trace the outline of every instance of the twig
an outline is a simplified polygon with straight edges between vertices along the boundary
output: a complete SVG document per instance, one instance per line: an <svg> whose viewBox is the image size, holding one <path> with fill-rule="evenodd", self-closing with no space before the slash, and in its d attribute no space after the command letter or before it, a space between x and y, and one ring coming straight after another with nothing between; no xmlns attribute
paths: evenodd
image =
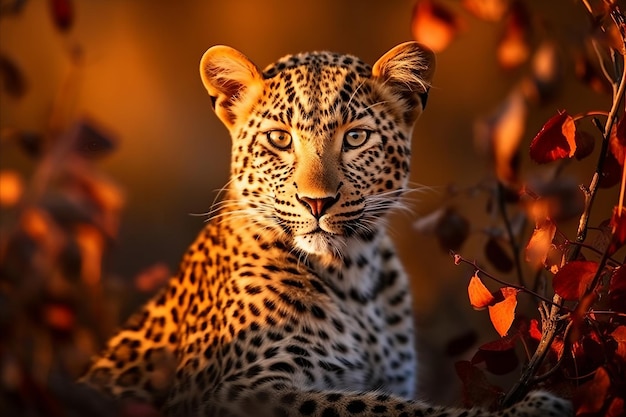
<svg viewBox="0 0 626 417"><path fill-rule="evenodd" d="M506 230L513 255L515 268L518 282L522 287L526 287L521 264L520 253L520 248L512 227L505 204L504 197L504 186L499 180L497 183L497 193L498 207L505 226L505 230Z"/></svg>
<svg viewBox="0 0 626 417"><path fill-rule="evenodd" d="M507 287L515 288L520 291L525 292L543 301L544 302L563 309L567 311L572 311L567 308L557 305L547 298L523 286L506 282L487 272L483 269L477 265L476 261L470 261L466 259L460 255L450 251L451 256L453 256L456 265L463 263L470 265L478 272L492 280L501 284Z"/></svg>
<svg viewBox="0 0 626 417"><path fill-rule="evenodd" d="M555 337L559 332L559 324L563 322L558 320L558 314L561 309L562 298L555 294L551 302L552 306L547 319L542 321L542 336L538 346L533 356L517 382L506 395L502 403L505 408L519 401L528 391L533 382L534 376L544 360L551 347Z"/></svg>
<svg viewBox="0 0 626 417"><path fill-rule="evenodd" d="M537 383L543 381L547 379L555 373L560 367L566 357L565 352L567 345L564 345L563 352L555 365L549 370L543 374L533 377L532 380L533 383ZM563 333L563 339L566 343L568 339L567 336L572 327L574 321L570 321L565 329Z"/></svg>
<svg viewBox="0 0 626 417"><path fill-rule="evenodd" d="M619 86L616 93L613 98L613 103L608 115L607 120L602 133L602 145L596 168L589 187L585 191L585 209L580 219L577 234L576 241L581 242L585 241L589 218L592 206L596 196L599 182L603 173L604 162L606 159L611 131L615 122L618 110L626 89L626 77L622 74ZM580 251L580 247L575 247L569 259L575 259Z"/></svg>
<svg viewBox="0 0 626 417"><path fill-rule="evenodd" d="M621 317L626 318L626 313L610 310L591 310L587 313L587 317L593 314L604 315L609 315Z"/></svg>

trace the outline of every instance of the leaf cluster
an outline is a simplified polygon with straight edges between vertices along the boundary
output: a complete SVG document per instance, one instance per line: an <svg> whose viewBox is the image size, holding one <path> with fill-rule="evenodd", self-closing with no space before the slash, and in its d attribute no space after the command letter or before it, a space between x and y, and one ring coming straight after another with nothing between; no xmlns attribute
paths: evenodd
<svg viewBox="0 0 626 417"><path fill-rule="evenodd" d="M539 182L524 181L520 171L521 145L528 113L534 104L543 104L557 93L564 66L556 51L554 38L532 43L537 34L530 2L514 1L483 2L468 0L461 3L466 11L484 20L503 22L503 34L496 49L499 63L503 68L512 68L532 59L528 75L517 85L494 114L479 124L478 141L492 161L493 182L483 182L473 189L489 194L489 209L499 217L499 226L482 229L487 236L484 252L486 260L500 273L514 273L517 283L507 282L459 254L452 252L455 264L469 264L474 272L468 283L469 302L475 310L486 310L499 338L480 345L471 359L457 362L456 371L463 384L466 406L481 405L497 408L510 405L532 389L542 387L573 399L577 415L610 416L624 415L626 396L626 270L624 252L626 241L626 210L624 203L626 180L626 118L624 112L626 29L625 16L615 1L582 1L580 5L588 11L590 23L585 38L589 45L575 54L576 70L580 80L595 90L611 96L611 108L572 115L563 109L548 120L530 142L527 156L537 165L553 165L550 176ZM459 251L473 224L456 209L444 207L417 223L417 231L434 233L443 249ZM453 40L462 24L459 15L440 2L424 1L415 8L414 20L436 26L447 35L432 42L442 50ZM563 167L594 156L598 158L588 184L577 186L563 177ZM609 213L593 213L603 219L597 224L589 225L597 192L618 187L620 194ZM508 390L493 384L488 376L516 372L520 372L518 381ZM521 296L526 296L538 306L538 317L528 318L517 310ZM436 33L414 30L415 37L427 44ZM575 234L562 226L570 219L579 219ZM499 284L496 290L487 289L485 279ZM596 132L586 131L582 126L590 121Z"/></svg>

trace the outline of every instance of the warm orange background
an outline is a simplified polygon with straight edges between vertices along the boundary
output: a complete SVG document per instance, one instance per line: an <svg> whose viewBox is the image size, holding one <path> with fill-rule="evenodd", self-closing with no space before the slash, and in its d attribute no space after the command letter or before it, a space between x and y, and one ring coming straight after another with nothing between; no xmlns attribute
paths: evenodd
<svg viewBox="0 0 626 417"><path fill-rule="evenodd" d="M0 128L17 127L42 132L52 102L71 67L69 51L78 44L84 51L84 62L72 117L88 116L115 133L120 140L118 150L98 164L124 190L126 201L118 242L106 266L107 274L131 278L141 270L163 260L173 269L204 221L188 214L207 212L219 188L227 181L230 139L215 116L197 73L201 54L211 45L227 44L240 50L262 67L286 53L322 49L351 53L371 63L395 44L411 39L411 17L414 1L321 0L306 2L283 0L192 1L112 0L75 2L75 24L66 34L58 32L50 19L48 1L29 1L20 16L3 17L0 23L0 50L21 66L28 81L28 94L19 100L0 95ZM438 68L426 113L419 122L414 135L412 181L433 188L419 197L414 216L400 215L391 227L413 281L416 308L424 334L424 351L440 352L449 338L462 333L471 326L482 326L487 339L496 337L485 314L472 312L465 290L471 271L454 266L432 237L418 235L411 226L416 217L435 208L450 183L467 187L490 175L488 161L473 150L474 121L494 110L525 70L505 72L496 63L494 48L502 27L495 23L483 22L464 13L464 27L458 39L438 57ZM524 148L546 120L560 108L575 113L591 109L608 110L611 98L597 94L576 81L569 60L565 59L565 89L551 104L531 109ZM582 6L571 0L531 2L533 10L546 19L547 28L563 40L577 36L587 24ZM472 227L477 232L491 221L484 215L484 199L460 201L460 208L477 222ZM454 379L451 360L436 354L428 364L442 380ZM476 232L462 249L467 258L481 257L484 236ZM16 150L6 149L0 157L1 167L20 167L24 159ZM567 171L579 183L590 181L589 165L577 165ZM616 201L616 189L602 194L610 201ZM443 389L433 389L429 397L443 396ZM448 2L453 9L460 9L458 2Z"/></svg>

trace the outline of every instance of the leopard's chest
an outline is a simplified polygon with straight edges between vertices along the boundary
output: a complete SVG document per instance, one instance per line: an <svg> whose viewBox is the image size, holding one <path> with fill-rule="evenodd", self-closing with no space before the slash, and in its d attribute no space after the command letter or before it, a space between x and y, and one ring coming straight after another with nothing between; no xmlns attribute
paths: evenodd
<svg viewBox="0 0 626 417"><path fill-rule="evenodd" d="M204 275L198 286L200 297L196 296L181 328L179 374L174 391L206 395L218 389L225 382L239 382L247 385L273 378L278 382L310 389L336 388L354 390L382 389L402 395L413 393L413 379L405 376L414 372L414 356L395 347L398 335L389 331L389 321L397 328L400 321L405 341L412 341L412 326L410 320L390 304L382 281L391 273L380 259L371 256L367 265L351 265L342 269L312 268L289 256L268 257L245 261L232 258L226 267L223 254L219 266L214 260L195 265ZM393 270L394 277L403 273Z"/></svg>

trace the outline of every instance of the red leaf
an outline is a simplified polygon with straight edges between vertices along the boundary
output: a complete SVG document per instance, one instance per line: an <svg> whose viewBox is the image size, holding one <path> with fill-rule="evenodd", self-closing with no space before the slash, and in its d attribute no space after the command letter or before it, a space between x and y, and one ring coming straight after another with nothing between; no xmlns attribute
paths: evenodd
<svg viewBox="0 0 626 417"><path fill-rule="evenodd" d="M589 133L585 131L579 131L576 137L576 146L575 155L574 155L577 160L581 160L590 155L593 151L595 147L595 140L594 136Z"/></svg>
<svg viewBox="0 0 626 417"><path fill-rule="evenodd" d="M484 285L476 273L470 280L468 287L468 294L470 302L473 308L477 310L481 310L493 303L495 299L491 293Z"/></svg>
<svg viewBox="0 0 626 417"><path fill-rule="evenodd" d="M486 407L494 403L504 392L500 387L490 384L485 375L480 369L473 365L468 361L460 361L455 363L455 369L457 374L461 380L463 385L463 398L465 407L481 406Z"/></svg>
<svg viewBox="0 0 626 417"><path fill-rule="evenodd" d="M413 36L415 40L427 46L435 52L440 52L445 49L456 36L460 26L460 22L455 14L451 10L444 6L431 0L420 0L414 7L411 27Z"/></svg>
<svg viewBox="0 0 626 417"><path fill-rule="evenodd" d="M612 239L608 249L608 254L611 255L621 248L626 242L626 209L617 207L614 207L612 216L609 224L612 234Z"/></svg>
<svg viewBox="0 0 626 417"><path fill-rule="evenodd" d="M610 188L620 183L622 175L622 165L617 160L613 153L609 151L606 155L603 168L602 176L599 183L599 187L604 188Z"/></svg>
<svg viewBox="0 0 626 417"><path fill-rule="evenodd" d="M76 317L74 311L67 305L59 303L49 303L43 307L43 317L45 321L52 329L63 332L68 332L73 329L76 321Z"/></svg>
<svg viewBox="0 0 626 417"><path fill-rule="evenodd" d="M468 220L452 208L448 208L438 222L435 229L435 233L442 249L447 252L451 250L455 251L459 249L467 238L470 231L470 225Z"/></svg>
<svg viewBox="0 0 626 417"><path fill-rule="evenodd" d="M103 156L109 154L117 146L117 139L115 135L92 121L85 119L76 124L75 130L76 128L75 148L77 152L83 156L93 158Z"/></svg>
<svg viewBox="0 0 626 417"><path fill-rule="evenodd" d="M564 265L555 275L553 281L553 287L555 292L560 296L567 300L578 300L582 297L595 275L598 267L598 263L593 261L573 261Z"/></svg>
<svg viewBox="0 0 626 417"><path fill-rule="evenodd" d="M474 330L470 330L460 335L455 337L449 341L446 345L445 351L446 355L451 356L456 356L461 354L467 351L472 346L476 343L477 339L477 334Z"/></svg>
<svg viewBox="0 0 626 417"><path fill-rule="evenodd" d="M585 413L594 413L599 411L604 404L610 384L610 378L607 372L603 367L599 367L596 371L593 380L586 382L577 389L573 399L576 410L578 415Z"/></svg>
<svg viewBox="0 0 626 417"><path fill-rule="evenodd" d="M479 347L478 351L471 360L473 365L484 362L487 370L494 375L504 375L516 369L519 363L515 350L515 341L518 337L509 337L486 343Z"/></svg>
<svg viewBox="0 0 626 417"><path fill-rule="evenodd" d="M535 339L536 341L540 341L542 336L542 332L539 329L538 321L535 319L531 319L530 324L529 334L531 338Z"/></svg>
<svg viewBox="0 0 626 417"><path fill-rule="evenodd" d="M575 123L573 119L567 112L563 111L549 119L532 141L530 147L530 156L532 160L538 163L547 163L558 159L569 158L575 155L577 146L576 141L577 132Z"/></svg>
<svg viewBox="0 0 626 417"><path fill-rule="evenodd" d="M573 325L570 334L570 340L579 340L587 331L586 324L586 318L592 305L598 300L598 293L594 291L582 297L576 306L575 310L571 315Z"/></svg>
<svg viewBox="0 0 626 417"><path fill-rule="evenodd" d="M72 26L74 17L74 11L73 4L71 0L50 0L51 14L52 12L53 19L56 25L60 30L64 31L68 30Z"/></svg>
<svg viewBox="0 0 626 417"><path fill-rule="evenodd" d="M547 219L540 223L535 229L526 247L526 261L536 266L545 264L549 252L552 246L552 241L556 232L556 225L551 220Z"/></svg>
<svg viewBox="0 0 626 417"><path fill-rule="evenodd" d="M563 84L563 73L561 59L558 52L559 49L554 42L546 41L539 46L534 54L532 62L532 74L524 79L522 86L525 95L529 102L544 104L555 97L557 93Z"/></svg>
<svg viewBox="0 0 626 417"><path fill-rule="evenodd" d="M517 294L519 290L509 287L505 287L500 289L501 294L505 299L493 305L489 306L489 313L492 324L500 336L505 336L513 323L515 316L515 311L517 304Z"/></svg>
<svg viewBox="0 0 626 417"><path fill-rule="evenodd" d="M2 89L9 95L14 98L18 98L23 96L27 89L27 84L22 72L15 63L3 54L0 54L0 79L2 82Z"/></svg>
<svg viewBox="0 0 626 417"><path fill-rule="evenodd" d="M622 417L626 415L626 411L624 407L624 399L617 397L612 399L612 401L605 415L605 417Z"/></svg>
<svg viewBox="0 0 626 417"><path fill-rule="evenodd" d="M622 325L616 328L611 334L611 335L617 344L616 354L624 361L626 361L626 326Z"/></svg>
<svg viewBox="0 0 626 417"><path fill-rule="evenodd" d="M502 246L499 241L495 237L491 237L487 242L485 248L485 254L487 259L499 270L503 272L510 272L513 268L513 262L511 258Z"/></svg>
<svg viewBox="0 0 626 417"><path fill-rule="evenodd" d="M459 249L467 238L470 231L470 225L468 220L457 212L453 207L446 207L434 211L414 222L413 226L418 232L426 234L433 234L436 236L441 248L448 253L451 250L455 251Z"/></svg>
<svg viewBox="0 0 626 417"><path fill-rule="evenodd" d="M614 271L611 277L608 292L610 310L626 313L626 267L622 265Z"/></svg>

